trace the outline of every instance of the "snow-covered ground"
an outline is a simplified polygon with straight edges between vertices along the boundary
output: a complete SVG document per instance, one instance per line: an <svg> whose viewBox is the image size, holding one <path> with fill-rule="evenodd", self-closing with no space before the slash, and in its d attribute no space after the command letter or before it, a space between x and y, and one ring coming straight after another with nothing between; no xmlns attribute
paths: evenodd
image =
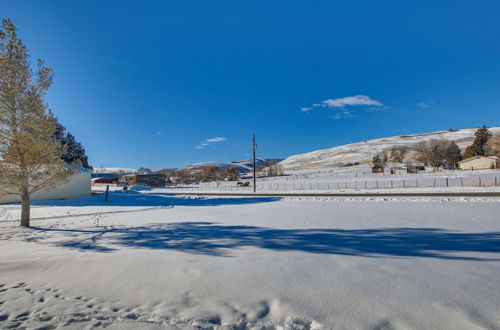
<svg viewBox="0 0 500 330"><path fill-rule="evenodd" d="M404 192L417 191L447 191L451 192L470 191L498 191L500 187L500 170L462 171L439 171L434 173L430 172L415 174L392 175L388 174L372 174L369 166L355 166L347 168L333 168L318 170L287 171L287 176L263 178L257 178L257 190L261 192L343 192L355 192L363 190L391 192L400 191ZM253 187L238 187L237 182L210 182L192 186L176 187L171 191L186 191L211 192L215 191L228 192L238 192L253 191Z"/></svg>
<svg viewBox="0 0 500 330"><path fill-rule="evenodd" d="M57 328L78 329L106 327L114 329L203 328L227 329L320 328L349 329L500 329L500 198L297 198L244 197L184 198L167 193L166 189L112 191L109 202L104 202L101 195L62 201L36 202L32 210L32 229L17 228L20 208L17 204L0 207L0 328Z"/></svg>

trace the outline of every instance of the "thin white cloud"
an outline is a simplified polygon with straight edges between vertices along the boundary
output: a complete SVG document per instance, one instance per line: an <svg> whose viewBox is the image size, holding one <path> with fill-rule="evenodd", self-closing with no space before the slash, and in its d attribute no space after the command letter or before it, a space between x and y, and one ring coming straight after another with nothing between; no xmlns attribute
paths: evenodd
<svg viewBox="0 0 500 330"><path fill-rule="evenodd" d="M417 106L421 108L426 108L430 107L430 104L429 103L419 102L421 103L417 103Z"/></svg>
<svg viewBox="0 0 500 330"><path fill-rule="evenodd" d="M356 96L342 97L343 98L329 99L321 102L328 107L335 108L342 108L346 106L382 106L383 104L379 101L371 98L371 97L364 95L354 95Z"/></svg>
<svg viewBox="0 0 500 330"><path fill-rule="evenodd" d="M330 118L337 119L349 118L353 118L354 117L351 112L344 110L343 111L335 113L334 115L330 116Z"/></svg>
<svg viewBox="0 0 500 330"><path fill-rule="evenodd" d="M313 108L328 108L341 111L330 117L337 119L344 118L349 118L354 117L350 111L344 110L348 107L362 106L366 110L372 110L379 109L384 107L383 103L377 100L365 95L357 95L353 96L324 100L320 103L316 103L309 107L302 107L301 110L303 112L307 112L313 110Z"/></svg>
<svg viewBox="0 0 500 330"><path fill-rule="evenodd" d="M199 149L204 149L204 148L214 144L216 143L220 143L225 141L228 139L225 137L214 137L212 138L206 139L205 141L200 143L199 145L194 148Z"/></svg>
<svg viewBox="0 0 500 330"><path fill-rule="evenodd" d="M211 143L215 143L224 142L226 139L226 137L212 137L214 138L210 138L206 140L206 142Z"/></svg>

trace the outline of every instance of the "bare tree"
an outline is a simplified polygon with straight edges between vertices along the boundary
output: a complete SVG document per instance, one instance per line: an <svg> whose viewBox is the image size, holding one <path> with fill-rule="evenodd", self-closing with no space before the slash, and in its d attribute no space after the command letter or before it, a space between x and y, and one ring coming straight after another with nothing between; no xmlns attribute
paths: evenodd
<svg viewBox="0 0 500 330"><path fill-rule="evenodd" d="M390 150L390 160L394 162L400 163L403 162L405 156L409 149L409 147L405 146L393 146Z"/></svg>
<svg viewBox="0 0 500 330"><path fill-rule="evenodd" d="M178 169L174 171L173 176L174 180L176 184L187 184L192 182L192 176L189 170L182 168L183 169Z"/></svg>
<svg viewBox="0 0 500 330"><path fill-rule="evenodd" d="M283 174L283 170L282 166L278 163L274 163L267 167L267 176L271 177L284 175Z"/></svg>
<svg viewBox="0 0 500 330"><path fill-rule="evenodd" d="M457 161L461 160L461 153L460 149L455 142L445 139L432 139L427 141L422 141L416 144L415 144L414 148L417 154L417 159L425 164L438 168L440 166L446 164L451 165L455 165Z"/></svg>
<svg viewBox="0 0 500 330"><path fill-rule="evenodd" d="M174 177L175 175L176 169L170 168L166 168L156 171L159 173L164 174L167 178Z"/></svg>
<svg viewBox="0 0 500 330"><path fill-rule="evenodd" d="M222 179L232 181L238 180L240 176L240 172L235 168L233 167L229 167L222 171L221 175Z"/></svg>
<svg viewBox="0 0 500 330"><path fill-rule="evenodd" d="M202 168L195 174L195 176L198 181L205 182L213 181L217 180L218 174L217 168L213 166L206 166Z"/></svg>

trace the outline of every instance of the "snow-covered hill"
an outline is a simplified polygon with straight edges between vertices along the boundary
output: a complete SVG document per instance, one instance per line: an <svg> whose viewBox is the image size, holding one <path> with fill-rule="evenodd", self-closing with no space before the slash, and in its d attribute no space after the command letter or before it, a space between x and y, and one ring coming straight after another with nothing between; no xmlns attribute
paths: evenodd
<svg viewBox="0 0 500 330"><path fill-rule="evenodd" d="M133 173L137 170L135 169L130 168L112 167L98 167L100 168L95 167L94 169L94 173L113 173L120 172Z"/></svg>
<svg viewBox="0 0 500 330"><path fill-rule="evenodd" d="M403 135L376 139L309 152L288 157L280 163L284 169L305 169L331 167L343 166L350 163L361 163L370 161L375 153L384 150L393 146L411 146L418 142L433 139L445 138L456 142L460 148L464 149L473 142L475 128L464 129L449 131L441 131L430 133L411 135ZM488 128L493 132L500 132L500 127Z"/></svg>
<svg viewBox="0 0 500 330"><path fill-rule="evenodd" d="M253 160L242 160L244 161L222 162L208 162L196 163L186 167L187 169L191 170L195 170L200 169L207 166L213 166L220 169L224 169L230 167L234 167L239 171L245 173L251 171L253 167ZM256 161L256 167L264 167L268 165L273 162L278 162L283 159L269 159L258 158Z"/></svg>

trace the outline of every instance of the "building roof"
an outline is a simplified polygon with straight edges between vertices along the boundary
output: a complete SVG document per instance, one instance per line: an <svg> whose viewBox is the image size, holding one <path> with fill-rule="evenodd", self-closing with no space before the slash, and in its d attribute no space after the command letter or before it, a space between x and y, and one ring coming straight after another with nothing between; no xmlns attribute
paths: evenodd
<svg viewBox="0 0 500 330"><path fill-rule="evenodd" d="M463 163L475 160L481 159L485 159L498 160L498 157L494 156L474 156L458 162L459 163Z"/></svg>
<svg viewBox="0 0 500 330"><path fill-rule="evenodd" d="M94 178L117 178L117 175L113 173L92 173L91 177Z"/></svg>

